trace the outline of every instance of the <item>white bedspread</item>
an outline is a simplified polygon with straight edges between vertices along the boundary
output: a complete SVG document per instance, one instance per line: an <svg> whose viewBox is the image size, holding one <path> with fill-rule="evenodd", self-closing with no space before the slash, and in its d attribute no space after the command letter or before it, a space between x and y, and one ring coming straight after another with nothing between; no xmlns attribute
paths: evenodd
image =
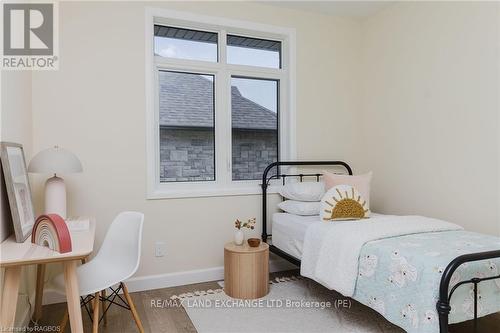
<svg viewBox="0 0 500 333"><path fill-rule="evenodd" d="M311 224L306 233L301 263L301 275L308 277L329 288L337 291L348 297L353 296L358 273L358 259L363 245L368 242L379 239L412 234L416 233L461 230L460 226L447 222L435 219L418 216L394 216L383 215L371 217L367 220L335 222L316 222Z"/></svg>

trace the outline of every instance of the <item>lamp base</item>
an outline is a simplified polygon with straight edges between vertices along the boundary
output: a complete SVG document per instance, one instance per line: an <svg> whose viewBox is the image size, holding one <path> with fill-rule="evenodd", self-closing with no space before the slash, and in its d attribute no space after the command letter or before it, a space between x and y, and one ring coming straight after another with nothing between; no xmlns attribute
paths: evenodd
<svg viewBox="0 0 500 333"><path fill-rule="evenodd" d="M63 179L58 177L55 174L54 177L48 179L45 184L45 214L56 214L60 215L64 219L66 219L66 189L65 184Z"/></svg>

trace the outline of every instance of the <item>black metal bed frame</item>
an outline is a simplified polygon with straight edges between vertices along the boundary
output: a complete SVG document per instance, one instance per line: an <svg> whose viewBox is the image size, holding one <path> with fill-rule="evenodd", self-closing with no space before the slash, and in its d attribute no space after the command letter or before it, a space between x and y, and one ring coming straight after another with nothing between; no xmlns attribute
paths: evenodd
<svg viewBox="0 0 500 333"><path fill-rule="evenodd" d="M440 333L448 333L449 319L449 314L451 310L450 301L453 294L459 287L465 284L473 284L474 298L474 331L477 331L477 323L478 315L477 310L478 284L483 281L500 279L500 275L481 278L475 278L459 282L450 289L451 278L454 272L462 265L468 262L471 262L496 258L500 258L500 250L483 252L462 255L451 261L444 271L440 282L439 297L436 306L439 318ZM270 181L274 179L282 179L283 186L288 178L298 178L302 182L305 177L315 177L318 182L323 174L317 173L309 173L285 174L280 172L280 166L340 166L345 168L349 175L353 175L351 167L346 162L340 161L280 161L269 164L263 172L262 181L262 240L267 243L269 238L273 236L267 233L267 192L270 185ZM294 257L274 246L270 243L269 246L270 251L296 265L300 267L300 260ZM277 168L276 174L268 176L269 172L274 168Z"/></svg>

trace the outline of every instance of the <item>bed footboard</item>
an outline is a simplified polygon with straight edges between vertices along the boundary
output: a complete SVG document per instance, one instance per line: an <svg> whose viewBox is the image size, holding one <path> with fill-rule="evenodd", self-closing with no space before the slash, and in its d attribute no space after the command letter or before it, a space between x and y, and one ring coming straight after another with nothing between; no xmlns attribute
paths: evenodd
<svg viewBox="0 0 500 333"><path fill-rule="evenodd" d="M468 254L460 256L455 259L448 265L443 273L440 284L439 295L439 299L436 306L439 317L440 333L448 333L449 319L449 314L451 310L450 301L453 294L458 287L465 284L473 284L474 296L474 329L476 331L478 315L477 310L478 284L483 281L496 279L500 279L500 275L482 278L475 278L468 280L459 282L450 289L450 283L453 273L464 263L490 259L496 258L500 258L500 250L496 251L492 251Z"/></svg>

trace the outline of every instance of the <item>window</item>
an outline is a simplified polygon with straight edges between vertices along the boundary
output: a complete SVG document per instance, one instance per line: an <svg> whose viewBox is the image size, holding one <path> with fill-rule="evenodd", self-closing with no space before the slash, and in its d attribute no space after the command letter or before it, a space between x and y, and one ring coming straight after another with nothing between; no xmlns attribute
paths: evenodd
<svg viewBox="0 0 500 333"><path fill-rule="evenodd" d="M231 77L231 108L232 130L232 180L251 180L260 179L267 165L278 160L278 80L271 80L237 77Z"/></svg>
<svg viewBox="0 0 500 333"><path fill-rule="evenodd" d="M217 33L178 28L159 25L154 25L154 53L159 56L169 58L175 58L197 60L216 62L217 60L217 42L218 38Z"/></svg>
<svg viewBox="0 0 500 333"><path fill-rule="evenodd" d="M293 55L290 49L294 39L293 31L283 28L262 26L250 23L199 16L193 21L193 15L156 9L149 9L146 30L149 35L146 42L151 58L146 64L148 125L148 198L182 197L260 193L260 180L265 167L275 161L294 158L293 139L294 107L290 78L293 74Z"/></svg>
<svg viewBox="0 0 500 333"><path fill-rule="evenodd" d="M215 162L214 87L214 76L201 74L166 71L161 70L159 74L159 118L160 136L159 140L160 146L160 182L205 181L215 181Z"/></svg>
<svg viewBox="0 0 500 333"><path fill-rule="evenodd" d="M281 42L233 35L227 35L227 60L229 64L235 64L276 68L281 68Z"/></svg>

